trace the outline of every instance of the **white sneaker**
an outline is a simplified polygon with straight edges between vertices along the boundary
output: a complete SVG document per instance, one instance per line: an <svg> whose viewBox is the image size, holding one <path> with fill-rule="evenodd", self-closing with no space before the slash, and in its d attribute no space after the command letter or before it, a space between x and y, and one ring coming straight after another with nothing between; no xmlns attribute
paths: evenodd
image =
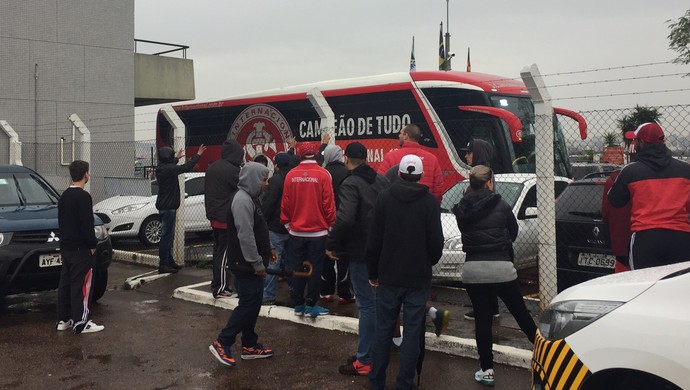
<svg viewBox="0 0 690 390"><path fill-rule="evenodd" d="M475 373L475 380L481 384L483 385L490 386L494 386L495 382L494 377L494 370L492 369L487 369L486 371L482 371L481 369Z"/></svg>
<svg viewBox="0 0 690 390"><path fill-rule="evenodd" d="M92 321L90 319L88 322L81 332L82 333L93 333L102 331L105 327L102 325L98 325Z"/></svg>
<svg viewBox="0 0 690 390"><path fill-rule="evenodd" d="M56 326L56 329L59 331L63 331L68 330L72 328L74 324L74 321L71 319L67 321L59 321Z"/></svg>

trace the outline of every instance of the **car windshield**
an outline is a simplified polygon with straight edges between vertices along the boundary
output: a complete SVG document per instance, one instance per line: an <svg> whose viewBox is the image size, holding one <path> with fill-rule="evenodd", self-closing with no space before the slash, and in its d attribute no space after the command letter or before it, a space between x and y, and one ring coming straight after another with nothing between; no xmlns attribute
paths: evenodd
<svg viewBox="0 0 690 390"><path fill-rule="evenodd" d="M0 207L17 207L39 205L55 205L58 201L58 196L50 186L41 179L35 175L30 173L2 173L0 176Z"/></svg>
<svg viewBox="0 0 690 390"><path fill-rule="evenodd" d="M515 206L524 186L522 183L496 181L496 192L509 204L512 209ZM443 196L441 207L443 211L450 211L454 205L458 203L462 197L466 189L469 185L469 180L464 180L449 189Z"/></svg>
<svg viewBox="0 0 690 390"><path fill-rule="evenodd" d="M602 217L601 207L604 187L603 183L592 183L578 182L570 184L557 200L556 209L556 219L579 220L589 220L596 219L600 220Z"/></svg>

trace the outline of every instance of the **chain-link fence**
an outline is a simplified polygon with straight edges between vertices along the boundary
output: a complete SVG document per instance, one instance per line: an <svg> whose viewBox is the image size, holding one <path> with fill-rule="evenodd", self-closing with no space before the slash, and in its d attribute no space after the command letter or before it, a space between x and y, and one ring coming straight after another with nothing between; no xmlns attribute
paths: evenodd
<svg viewBox="0 0 690 390"><path fill-rule="evenodd" d="M613 267L608 230L601 220L601 204L607 172L586 180L582 178L588 173L615 170L628 160L627 148L620 125L621 120L636 113L636 109L608 110L581 112L588 124L588 136L582 141L577 122L562 118L559 123L562 134L555 133L555 142L565 142L570 168L569 174L543 179L542 183L552 183L553 198L562 195L554 206L545 207L546 199L541 199L535 163L545 151L538 148L539 138L525 128L525 140L536 144L534 156L524 158L531 164L524 165L515 146L512 154L493 156L497 166L514 168L511 175L508 168L497 169L496 190L513 209L519 225L518 237L514 245L514 263L530 292L536 292L535 286L559 290L592 277L613 272ZM139 240L152 247L158 242L160 225L151 191L155 188L156 142L152 140L133 142L99 142L95 137L90 146L92 180L90 184L96 211L107 215L111 219L110 232L113 238ZM449 212L462 196L468 183L455 181L445 183L442 220L445 241L442 259L434 269L434 277L439 282L460 281L465 258L460 233L454 215ZM22 155L26 165L32 167L32 161L37 160L37 170L61 192L69 183L67 165L80 152L81 144L60 143L22 144ZM690 106L674 106L652 107L658 114L658 120L666 132L666 143L676 158L687 159L690 154ZM184 224L191 237L210 235L210 225L205 215L203 173L186 174ZM210 146L196 170L202 171L222 155L217 135L201 138L188 136L194 145L205 144ZM209 261L211 241L195 239L194 245L187 248L187 262ZM286 144L245 145L245 160L249 160L262 152L270 157L287 148ZM474 138L484 138L486 130L449 125L445 126L450 138L462 138L462 142ZM468 168L456 159L464 157L464 152L457 150L442 152L445 143L434 140L437 156L454 159L456 165ZM369 140L366 146L388 151L393 137L380 146ZM544 222L548 214L556 214L555 227ZM382 157L370 153L369 160L375 168ZM343 149L351 140L341 142L335 138ZM194 153L197 147L189 146L186 153ZM554 253L544 259L539 253ZM558 160L559 152L556 147L554 159ZM551 250L540 252L540 245ZM273 162L269 160L269 169L273 171ZM495 138L488 137L490 143L495 144Z"/></svg>

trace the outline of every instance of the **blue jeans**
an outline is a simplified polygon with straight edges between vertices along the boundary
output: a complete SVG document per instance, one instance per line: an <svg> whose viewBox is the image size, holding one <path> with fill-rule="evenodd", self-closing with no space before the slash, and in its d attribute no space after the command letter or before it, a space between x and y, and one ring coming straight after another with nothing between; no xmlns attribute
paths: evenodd
<svg viewBox="0 0 690 390"><path fill-rule="evenodd" d="M276 233L272 231L269 231L269 239L272 246L276 250L277 262L275 263L269 263L267 269L279 270L283 265L285 253L285 245L290 235L286 234ZM264 282L263 301L276 300L276 288L278 277L275 275L267 275Z"/></svg>
<svg viewBox="0 0 690 390"><path fill-rule="evenodd" d="M372 363L372 344L375 338L376 316L376 290L368 283L369 277L366 263L351 262L349 266L352 286L355 294L359 314L358 331L358 347L356 356L360 363L367 364Z"/></svg>
<svg viewBox="0 0 690 390"><path fill-rule="evenodd" d="M312 263L313 273L309 278L299 277L294 277L291 284L292 290L292 298L295 306L301 305L314 306L319 301L320 282L325 254L325 237L301 237L290 235L286 245L287 270L303 271L304 269L302 262L307 260ZM305 296L305 288L307 288L306 299Z"/></svg>
<svg viewBox="0 0 690 390"><path fill-rule="evenodd" d="M386 372L389 362L393 332L402 305L404 305L403 316L403 341L401 347L399 362L399 370L396 382L396 389L409 389L414 387L414 379L421 346L421 338L424 334L425 306L428 296L428 289L413 289L382 285L377 288L376 315L377 319L376 326L376 333L373 354L373 368L368 378L375 389L384 389L386 380Z"/></svg>
<svg viewBox="0 0 690 390"><path fill-rule="evenodd" d="M174 236L176 213L176 209L167 209L165 210L159 210L159 214L161 219L161 236L159 244L159 267L171 267L175 265L175 262L172 256L172 249Z"/></svg>
<svg viewBox="0 0 690 390"><path fill-rule="evenodd" d="M241 339L243 347L252 347L256 346L258 340L258 336L255 332L255 328L261 307L263 287L263 278L255 275L242 276L236 275L236 282L239 298L239 304L232 312L225 327L219 334L218 339L219 343L224 346L230 346L235 343L235 338L238 333L242 333Z"/></svg>

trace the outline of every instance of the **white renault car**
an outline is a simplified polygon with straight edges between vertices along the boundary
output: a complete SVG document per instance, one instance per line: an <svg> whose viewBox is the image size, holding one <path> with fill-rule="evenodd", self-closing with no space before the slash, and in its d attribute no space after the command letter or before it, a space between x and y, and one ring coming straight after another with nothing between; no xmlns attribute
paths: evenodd
<svg viewBox="0 0 690 390"><path fill-rule="evenodd" d="M141 242L146 245L156 245L160 241L161 227L161 222L155 205L157 196L122 196L118 195L104 200L94 205L94 214L99 215L105 215L111 222L107 224L108 232L112 238L123 238L138 237ZM204 185L205 173L185 173L185 201L184 224L186 232L210 233L212 229L206 215L204 201Z"/></svg>
<svg viewBox="0 0 690 390"><path fill-rule="evenodd" d="M540 319L532 359L533 389L674 389L690 389L690 306L687 299L690 294L690 262L675 264L609 275L590 280L569 288L556 296Z"/></svg>
<svg viewBox="0 0 690 390"><path fill-rule="evenodd" d="M536 175L528 173L495 174L495 189L512 208L518 222L519 230L517 238L513 245L515 255L514 262L517 269L529 268L537 265L539 220L537 216ZM443 196L441 219L444 236L444 245L442 257L433 269L433 276L436 280L453 281L462 281L462 271L465 261L465 254L462 250L461 236L455 216L450 211L454 205L458 203L469 184L469 180L464 180L449 189ZM572 180L564 177L554 177L554 184L555 198L559 195Z"/></svg>

